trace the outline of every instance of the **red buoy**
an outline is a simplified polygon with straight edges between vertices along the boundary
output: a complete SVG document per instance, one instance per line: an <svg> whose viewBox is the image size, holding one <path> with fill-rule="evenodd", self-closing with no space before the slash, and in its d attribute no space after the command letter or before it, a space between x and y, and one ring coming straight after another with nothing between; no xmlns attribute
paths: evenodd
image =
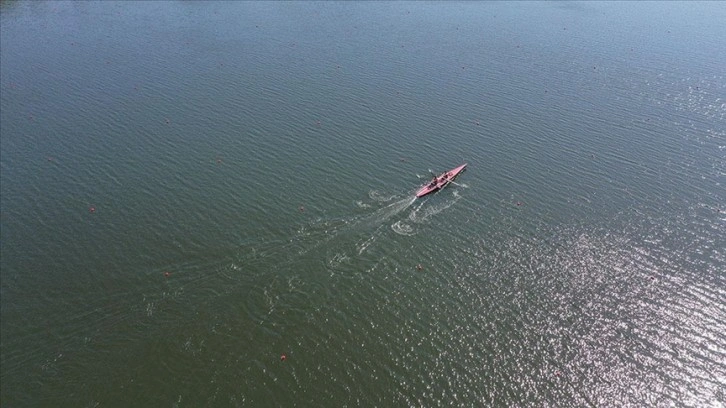
<svg viewBox="0 0 726 408"><path fill-rule="evenodd" d="M281 361L285 361L287 357L286 358L286 354L283 353L280 358Z"/></svg>
<svg viewBox="0 0 726 408"><path fill-rule="evenodd" d="M89 208L89 212L91 213L95 213L96 209L95 206L90 206Z"/></svg>

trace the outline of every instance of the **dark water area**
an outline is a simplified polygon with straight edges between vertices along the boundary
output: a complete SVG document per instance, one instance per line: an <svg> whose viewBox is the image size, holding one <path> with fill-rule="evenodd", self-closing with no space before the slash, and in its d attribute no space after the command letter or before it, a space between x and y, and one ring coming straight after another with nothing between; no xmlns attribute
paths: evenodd
<svg viewBox="0 0 726 408"><path fill-rule="evenodd" d="M1 2L0 15L0 405L9 407L198 406L393 406L720 407L726 404L726 35L726 6L719 2L388 3L270 2ZM419 200L413 194L431 175L464 164L470 165L452 186Z"/></svg>

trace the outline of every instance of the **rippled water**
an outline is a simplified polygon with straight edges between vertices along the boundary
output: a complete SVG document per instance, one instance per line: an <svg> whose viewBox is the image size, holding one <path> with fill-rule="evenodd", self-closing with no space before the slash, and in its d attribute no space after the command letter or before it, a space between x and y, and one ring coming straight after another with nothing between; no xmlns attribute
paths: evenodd
<svg viewBox="0 0 726 408"><path fill-rule="evenodd" d="M725 7L719 3L403 3L3 2L0 6L0 232L1 372L0 404L6 406L693 406L726 405L726 148ZM430 175L469 162L454 186L417 201L412 194Z"/></svg>

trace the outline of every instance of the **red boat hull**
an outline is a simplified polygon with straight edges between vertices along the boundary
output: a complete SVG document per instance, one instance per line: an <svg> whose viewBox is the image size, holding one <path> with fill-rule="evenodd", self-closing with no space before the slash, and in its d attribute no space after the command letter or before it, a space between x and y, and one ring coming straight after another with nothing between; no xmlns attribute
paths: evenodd
<svg viewBox="0 0 726 408"><path fill-rule="evenodd" d="M435 177L428 183L420 188L416 193L416 197L422 197L429 194L439 190L443 188L447 185L462 172L466 168L467 164L465 164L443 173L440 175Z"/></svg>

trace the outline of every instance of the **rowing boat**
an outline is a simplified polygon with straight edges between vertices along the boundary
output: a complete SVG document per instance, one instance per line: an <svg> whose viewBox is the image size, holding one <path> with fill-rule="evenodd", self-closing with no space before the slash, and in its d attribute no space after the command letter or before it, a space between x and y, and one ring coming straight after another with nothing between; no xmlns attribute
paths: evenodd
<svg viewBox="0 0 726 408"><path fill-rule="evenodd" d="M450 183L466 168L467 164L466 163L460 166L436 176L428 183L420 188L416 193L416 197L422 197L429 194L439 190L443 188Z"/></svg>

